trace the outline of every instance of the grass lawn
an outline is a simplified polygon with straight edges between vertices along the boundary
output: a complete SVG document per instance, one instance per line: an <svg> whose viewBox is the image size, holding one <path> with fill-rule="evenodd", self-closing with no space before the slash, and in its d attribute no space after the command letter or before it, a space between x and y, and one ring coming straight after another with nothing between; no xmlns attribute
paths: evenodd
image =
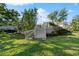
<svg viewBox="0 0 79 59"><path fill-rule="evenodd" d="M78 55L79 57L79 32L75 32L77 33L74 33L66 35L60 36L56 36L48 37L47 40L43 40L29 39L24 39L20 38L22 39L14 38L13 39L13 35L15 36L17 35L12 34L7 34L3 36L5 37L0 38L0 56L67 56L65 55L70 56L77 56Z"/></svg>

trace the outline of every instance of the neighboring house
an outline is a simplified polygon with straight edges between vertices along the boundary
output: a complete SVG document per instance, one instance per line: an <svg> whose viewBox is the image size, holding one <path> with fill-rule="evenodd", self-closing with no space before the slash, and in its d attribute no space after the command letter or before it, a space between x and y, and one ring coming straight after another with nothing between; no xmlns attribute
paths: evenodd
<svg viewBox="0 0 79 59"><path fill-rule="evenodd" d="M13 32L17 31L17 27L15 26L0 26L0 30L2 30L8 32Z"/></svg>
<svg viewBox="0 0 79 59"><path fill-rule="evenodd" d="M46 38L48 34L49 36L49 34L56 35L60 35L65 34L70 31L68 31L68 30L61 26L57 25L53 23L51 23L45 22L44 24L36 25L34 30L34 34L35 38ZM49 26L50 23L51 26Z"/></svg>
<svg viewBox="0 0 79 59"><path fill-rule="evenodd" d="M34 29L34 38L42 38L46 39L46 29L45 25L36 25Z"/></svg>
<svg viewBox="0 0 79 59"><path fill-rule="evenodd" d="M38 25L35 26L34 31L34 37L37 38L42 38L46 39L47 34L53 33L51 32L56 30L55 29L51 27L50 27L48 22L45 22L45 23Z"/></svg>

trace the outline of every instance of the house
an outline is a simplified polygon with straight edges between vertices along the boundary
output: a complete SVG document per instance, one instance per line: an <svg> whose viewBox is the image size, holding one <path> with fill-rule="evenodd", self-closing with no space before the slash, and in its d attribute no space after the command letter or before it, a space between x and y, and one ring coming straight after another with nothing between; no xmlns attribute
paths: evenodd
<svg viewBox="0 0 79 59"><path fill-rule="evenodd" d="M17 27L15 26L0 26L0 30L7 32L16 32L17 31Z"/></svg>
<svg viewBox="0 0 79 59"><path fill-rule="evenodd" d="M42 38L46 39L47 36L50 35L48 36L53 35L63 35L69 32L71 32L66 29L53 23L51 23L45 22L45 23L38 25L35 26L34 31L34 37L37 38ZM49 25L50 23L50 27Z"/></svg>

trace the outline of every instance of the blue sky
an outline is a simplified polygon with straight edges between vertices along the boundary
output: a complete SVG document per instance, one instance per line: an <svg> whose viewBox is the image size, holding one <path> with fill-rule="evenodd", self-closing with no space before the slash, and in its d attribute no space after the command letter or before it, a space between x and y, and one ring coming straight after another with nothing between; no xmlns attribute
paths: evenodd
<svg viewBox="0 0 79 59"><path fill-rule="evenodd" d="M68 14L69 14L67 18L68 23L69 22L73 19L71 18L75 16L75 15L79 15L79 4L73 3L34 3L36 4L32 3L33 4L29 3L27 4L18 5L20 4L17 5L13 4L7 4L7 7L11 9L15 9L19 11L20 13L23 12L24 9L34 8L35 7L42 10L44 13L40 12L40 13L44 14L42 16L46 14L46 16L51 12L55 10L59 10L63 8L66 8L68 10Z"/></svg>

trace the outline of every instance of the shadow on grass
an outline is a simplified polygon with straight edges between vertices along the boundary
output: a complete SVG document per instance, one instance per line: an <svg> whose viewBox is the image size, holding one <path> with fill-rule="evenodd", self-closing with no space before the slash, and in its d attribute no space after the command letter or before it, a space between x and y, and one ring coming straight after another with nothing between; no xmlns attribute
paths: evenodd
<svg viewBox="0 0 79 59"><path fill-rule="evenodd" d="M76 38L76 37L67 37L67 36L54 36L54 37L48 37L47 40L33 40L33 41L32 40L23 40L23 43L22 43L22 40L19 40L19 41L18 40L14 40L12 39L12 40L4 40L4 42L0 44L3 44L1 46L3 45L3 47L2 47L3 49L0 51L0 55L6 55L9 56L9 55L13 55L13 56L76 56L79 55L79 38ZM37 42L37 43L34 43L34 42ZM19 43L22 43L22 44L19 44ZM27 41L29 41L28 43ZM24 44L24 42L26 43ZM30 42L32 42L31 44ZM14 42L14 45L13 42ZM26 41L26 42L25 42Z"/></svg>
<svg viewBox="0 0 79 59"><path fill-rule="evenodd" d="M70 55L65 53L64 53L61 48L56 47L52 48L45 48L42 46L39 45L41 44L36 44L31 46L29 46L31 47L27 49L20 53L16 54L16 56L49 56L47 55L51 56L56 55L62 55L60 56L65 55Z"/></svg>
<svg viewBox="0 0 79 59"><path fill-rule="evenodd" d="M53 56L54 55L54 56L73 56L73 55L76 56L76 55L79 55L79 49L76 49L76 48L79 48L78 44L79 45L79 38L69 38L70 37L66 38L64 37L63 39L55 40L55 39L51 38L51 40L49 39L47 41L43 41L41 40L39 41L40 42L29 47L31 47L23 51L23 52L20 52L20 53L16 54L17 56ZM69 53L67 51L65 52L65 50L70 50L71 52ZM71 47L74 47L75 49L72 49ZM74 53L73 53L73 50L74 50ZM71 39L73 39L71 40ZM64 38L65 38L65 39ZM64 40L63 39L64 39ZM67 39L67 40L66 39ZM74 46L75 45L75 46ZM77 53L76 52L77 52Z"/></svg>

